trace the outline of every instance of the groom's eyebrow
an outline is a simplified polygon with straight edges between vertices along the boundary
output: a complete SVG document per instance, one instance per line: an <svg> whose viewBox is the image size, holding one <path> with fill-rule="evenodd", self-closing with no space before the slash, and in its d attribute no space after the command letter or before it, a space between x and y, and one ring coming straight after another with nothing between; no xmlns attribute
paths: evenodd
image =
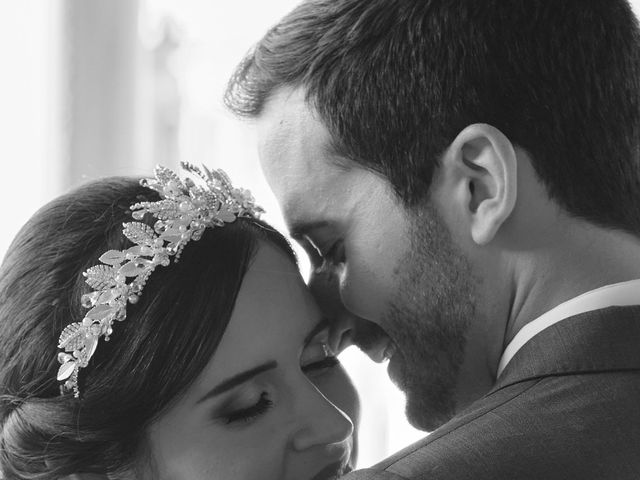
<svg viewBox="0 0 640 480"><path fill-rule="evenodd" d="M237 374L225 380L212 389L195 403L198 404L203 402L211 397L216 396L233 388L241 384L266 371L274 369L279 365L275 360L274 361L270 361L246 371Z"/></svg>

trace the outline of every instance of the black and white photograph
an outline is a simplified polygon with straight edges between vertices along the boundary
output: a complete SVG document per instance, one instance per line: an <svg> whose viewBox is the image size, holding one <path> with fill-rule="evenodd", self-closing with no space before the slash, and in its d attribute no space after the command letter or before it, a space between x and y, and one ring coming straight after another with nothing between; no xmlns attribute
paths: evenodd
<svg viewBox="0 0 640 480"><path fill-rule="evenodd" d="M640 0L3 0L0 34L0 215L0 480L640 480Z"/></svg>

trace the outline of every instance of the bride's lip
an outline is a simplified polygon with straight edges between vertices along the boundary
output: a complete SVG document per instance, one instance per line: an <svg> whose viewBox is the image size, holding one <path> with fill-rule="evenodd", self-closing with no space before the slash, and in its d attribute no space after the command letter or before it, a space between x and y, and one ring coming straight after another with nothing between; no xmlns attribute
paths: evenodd
<svg viewBox="0 0 640 480"><path fill-rule="evenodd" d="M315 475L311 480L334 480L350 472L351 468L343 462L338 461L330 464L326 466Z"/></svg>

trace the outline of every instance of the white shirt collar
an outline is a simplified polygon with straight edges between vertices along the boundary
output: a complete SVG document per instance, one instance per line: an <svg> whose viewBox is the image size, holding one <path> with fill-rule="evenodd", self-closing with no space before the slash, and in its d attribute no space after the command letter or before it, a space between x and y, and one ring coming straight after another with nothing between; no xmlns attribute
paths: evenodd
<svg viewBox="0 0 640 480"><path fill-rule="evenodd" d="M613 306L621 306L640 305L640 279L629 281L605 286L585 293L561 304L543 314L526 325L518 332L504 350L498 366L497 377L501 374L506 366L520 349L531 339L545 329L567 318L584 313Z"/></svg>

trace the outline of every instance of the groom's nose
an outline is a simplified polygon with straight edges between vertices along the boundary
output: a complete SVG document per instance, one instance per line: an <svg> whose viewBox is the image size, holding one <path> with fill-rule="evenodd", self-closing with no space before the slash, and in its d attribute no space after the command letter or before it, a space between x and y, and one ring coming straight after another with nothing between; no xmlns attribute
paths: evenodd
<svg viewBox="0 0 640 480"><path fill-rule="evenodd" d="M309 280L309 287L318 304L323 314L328 320L331 326L329 340L329 345L334 352L339 352L348 346L352 344L352 339L359 317L348 311L342 302L339 289L339 279L337 275L330 270L315 270Z"/></svg>
<svg viewBox="0 0 640 480"><path fill-rule="evenodd" d="M309 282L309 286L323 313L330 323L329 338L329 345L334 352L340 352L351 345L356 345L374 361L379 362L383 361L384 349L380 349L381 344L388 341L388 334L376 323L358 316L349 311L344 305L341 299L338 276L328 271L319 270L313 273Z"/></svg>
<svg viewBox="0 0 640 480"><path fill-rule="evenodd" d="M346 311L340 297L339 286L339 280L336 274L331 270L322 268L314 270L309 280L308 285L311 291L319 305L324 315L331 319L339 315L342 310Z"/></svg>

